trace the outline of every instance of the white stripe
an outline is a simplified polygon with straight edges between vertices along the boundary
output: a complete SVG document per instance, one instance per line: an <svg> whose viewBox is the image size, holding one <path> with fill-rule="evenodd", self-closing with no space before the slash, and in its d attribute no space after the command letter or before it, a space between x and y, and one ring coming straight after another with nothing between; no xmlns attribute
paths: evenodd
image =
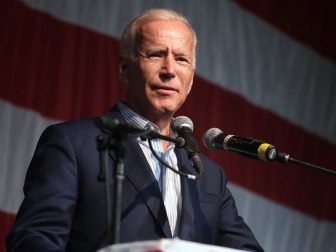
<svg viewBox="0 0 336 252"><path fill-rule="evenodd" d="M23 183L27 168L40 135L47 126L57 122L44 118L39 114L12 105L0 99L0 183L0 207L3 211L16 213L23 198Z"/></svg>
<svg viewBox="0 0 336 252"><path fill-rule="evenodd" d="M187 15L191 20L199 36L198 73L204 77L240 94L253 103L270 110L296 124L326 139L332 143L336 143L336 115L336 100L334 96L336 92L336 65L307 47L282 33L255 16L242 9L232 1L217 0L207 1L198 0L188 1L172 0L163 4L154 0L138 1L125 0L109 1L96 1L93 5L91 0L54 1L24 0L29 5L47 12L59 18L118 38L123 28L128 21L143 10L162 6L175 9Z"/></svg>
<svg viewBox="0 0 336 252"><path fill-rule="evenodd" d="M336 223L321 221L272 201L230 182L229 187L235 199L239 214L242 215L253 231L258 241L260 241L265 251L280 252L287 251L285 252L298 251L313 252L317 251L332 252L336 251L336 241L335 237L336 231ZM312 204L314 204L313 199L312 200Z"/></svg>

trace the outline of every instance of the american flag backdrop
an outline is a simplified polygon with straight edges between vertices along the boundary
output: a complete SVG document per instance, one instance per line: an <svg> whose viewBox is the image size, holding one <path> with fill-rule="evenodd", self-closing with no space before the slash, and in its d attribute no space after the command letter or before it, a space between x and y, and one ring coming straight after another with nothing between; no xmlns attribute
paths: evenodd
<svg viewBox="0 0 336 252"><path fill-rule="evenodd" d="M328 0L311 1L267 0L214 0L210 1L192 0L172 0L166 1L144 0L67 0L1 0L0 5L0 221L0 252L5 251L4 241L23 197L22 188L26 170L39 137L46 126L64 120L101 114L108 110L114 103L125 96L125 89L116 76L119 56L119 40L122 30L130 19L147 9L161 7L174 9L188 17L197 32L199 42L196 76L192 91L178 115L185 115L193 120L196 137L201 146L202 135L208 128L217 127L228 133L258 138L273 144L294 158L336 170L336 3ZM327 175L292 164L281 164L248 159L233 153L221 151L209 151L202 147L202 151L224 167L230 181L230 186L238 206L239 214L243 216L266 251L336 251L336 176Z"/></svg>

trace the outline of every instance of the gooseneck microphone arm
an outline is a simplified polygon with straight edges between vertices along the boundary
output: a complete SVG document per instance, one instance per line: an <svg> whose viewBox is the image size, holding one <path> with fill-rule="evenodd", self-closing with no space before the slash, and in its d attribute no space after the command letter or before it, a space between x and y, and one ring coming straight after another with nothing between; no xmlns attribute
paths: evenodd
<svg viewBox="0 0 336 252"><path fill-rule="evenodd" d="M179 147L183 147L185 144L185 140L181 137L174 138L163 135L160 134L153 130L149 128L147 131L140 135L139 135L143 141L145 139L151 140L154 139L159 139L175 143L176 146Z"/></svg>
<svg viewBox="0 0 336 252"><path fill-rule="evenodd" d="M323 173L332 175L336 175L336 171L326 168L313 164L299 160L292 158L289 154L281 152L278 152L276 158L275 156L275 160L285 164L287 163L291 163L299 165L315 170L315 171Z"/></svg>
<svg viewBox="0 0 336 252"><path fill-rule="evenodd" d="M199 178L199 176L191 174L188 174L180 171L172 167L162 159L158 156L152 145L151 140L152 139L148 139L149 146L155 158L162 164L174 172L180 175L181 176L185 177L189 179L195 180Z"/></svg>
<svg viewBox="0 0 336 252"><path fill-rule="evenodd" d="M199 175L201 175L204 170L203 164L201 159L199 155L200 153L197 141L196 140L193 136L193 124L190 118L189 118L185 116L179 116L175 118L174 119L171 124L171 129L177 136L181 137L185 140L185 144L182 146L185 150L190 160L192 165Z"/></svg>

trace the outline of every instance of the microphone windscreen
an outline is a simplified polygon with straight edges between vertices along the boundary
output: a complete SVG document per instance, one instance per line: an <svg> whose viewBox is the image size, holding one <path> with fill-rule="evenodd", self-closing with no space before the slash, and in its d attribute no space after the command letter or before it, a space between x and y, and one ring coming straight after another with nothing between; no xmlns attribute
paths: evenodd
<svg viewBox="0 0 336 252"><path fill-rule="evenodd" d="M203 142L204 146L208 149L216 149L216 144L215 142L216 136L217 138L220 134L224 134L223 133L220 129L216 128L211 128L204 133L203 138Z"/></svg>
<svg viewBox="0 0 336 252"><path fill-rule="evenodd" d="M177 134L179 130L183 127L186 127L192 130L190 131L193 131L193 123L191 119L185 116L179 116L175 118L174 118L171 124L171 128L174 133Z"/></svg>
<svg viewBox="0 0 336 252"><path fill-rule="evenodd" d="M96 123L99 128L105 128L103 129L113 130L117 128L121 123L119 119L117 118L105 116L101 116L96 119Z"/></svg>

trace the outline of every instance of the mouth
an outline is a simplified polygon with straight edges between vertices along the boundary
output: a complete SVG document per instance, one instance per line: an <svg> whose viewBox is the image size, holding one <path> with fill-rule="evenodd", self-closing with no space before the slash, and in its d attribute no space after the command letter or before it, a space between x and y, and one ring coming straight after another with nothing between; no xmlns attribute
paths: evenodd
<svg viewBox="0 0 336 252"><path fill-rule="evenodd" d="M153 90L159 93L160 94L169 95L175 93L179 92L177 91L179 90L170 86L162 86L156 85L158 86L154 85L156 86L152 86L152 90Z"/></svg>

